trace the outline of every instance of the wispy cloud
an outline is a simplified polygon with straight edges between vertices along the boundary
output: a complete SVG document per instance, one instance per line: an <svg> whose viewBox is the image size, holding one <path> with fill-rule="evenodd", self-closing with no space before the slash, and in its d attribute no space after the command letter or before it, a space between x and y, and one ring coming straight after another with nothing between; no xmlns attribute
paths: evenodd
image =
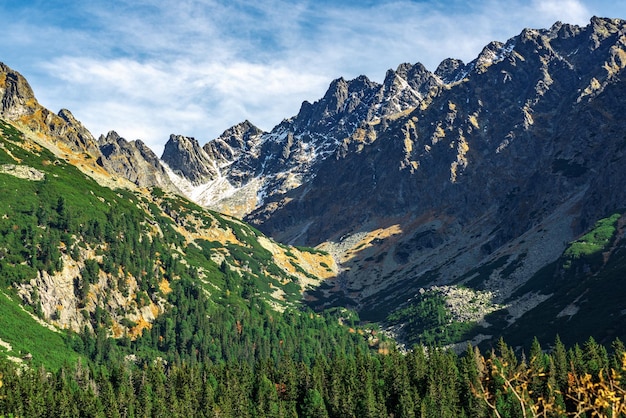
<svg viewBox="0 0 626 418"><path fill-rule="evenodd" d="M142 138L158 153L171 132L197 137L202 142L212 139L233 124L248 119L266 129L295 114L303 100L313 101L321 97L332 79L341 76L351 78L363 74L381 82L387 69L404 62L423 62L431 71L447 56L470 61L491 40L504 41L527 27L547 27L557 20L584 25L593 14L624 18L626 6L609 1L580 0L484 1L418 1L404 0L374 1L286 0L251 1L195 0L82 1L34 0L0 5L0 23L3 27L4 40L0 42L0 59L27 76L42 104L53 109L69 108L96 136L113 129L129 139Z"/></svg>

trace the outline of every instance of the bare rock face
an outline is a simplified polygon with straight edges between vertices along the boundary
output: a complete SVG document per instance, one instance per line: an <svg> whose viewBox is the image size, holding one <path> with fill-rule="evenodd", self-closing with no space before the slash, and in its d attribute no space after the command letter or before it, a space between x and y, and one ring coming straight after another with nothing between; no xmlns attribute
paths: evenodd
<svg viewBox="0 0 626 418"><path fill-rule="evenodd" d="M135 279L129 280L129 293L125 296L119 290L110 288L107 276L101 271L97 282L90 287L90 291L84 302L76 298L76 287L81 278L81 269L84 265L83 261L77 262L66 255L62 255L64 266L63 270L52 275L45 271L40 271L35 279L17 286L17 291L23 300L30 305L38 304L46 321L62 329L70 329L78 333L82 332L86 328L94 331L90 318L83 313L87 312L93 315L96 310L103 307L97 305L99 301L106 298L107 302L105 307L106 311L112 314L112 319L114 323L112 335L116 337L121 337L116 331L124 328L119 323L125 319L149 323L153 322L156 316L165 311L165 301L161 299L156 303L150 301L146 306L138 307L132 295L139 289ZM37 293L37 300L33 299L33 293Z"/></svg>
<svg viewBox="0 0 626 418"><path fill-rule="evenodd" d="M234 186L239 187L243 185L257 174L261 149L261 138L266 133L247 120L228 129L217 138L207 143L203 148L210 160L218 166L221 173L227 174L229 180ZM234 164L236 167L229 167Z"/></svg>
<svg viewBox="0 0 626 418"><path fill-rule="evenodd" d="M434 74L440 78L444 84L451 84L459 81L467 74L468 70L465 64L460 60L451 58L447 58L439 64Z"/></svg>
<svg viewBox="0 0 626 418"><path fill-rule="evenodd" d="M376 101L376 105L370 108L370 113L367 119L372 120L385 116L396 114L413 108L422 101L425 95L433 88L440 84L434 74L429 71L420 63L413 65L406 63L399 65L396 71L388 70L383 84L377 93Z"/></svg>
<svg viewBox="0 0 626 418"><path fill-rule="evenodd" d="M385 82L381 85L361 76L353 80L337 79L332 82L323 98L313 103L303 102L299 114L282 122L270 132L263 132L247 121L233 127L226 131L218 138L207 143L204 147L207 156L219 173L219 181L196 170L206 171L204 163L174 161L181 155L202 155L195 151L191 152L182 147L174 153L175 147L168 149L163 159L175 172L192 181L195 186L203 186L205 191L189 197L204 205L221 210L226 210L233 205L241 208L236 214L242 217L271 197L282 196L289 191L306 184L316 176L321 162L334 155L345 139L349 137L364 123L374 121L415 107L426 97L429 90L439 83L438 79L420 64L403 64L395 71L389 70Z"/></svg>
<svg viewBox="0 0 626 418"><path fill-rule="evenodd" d="M114 131L111 131L105 136L101 136L98 141L98 145L102 156L97 162L108 171L121 176L129 180L140 187L151 187L156 186L172 192L180 192L170 179L155 153L140 140L128 141L121 137Z"/></svg>
<svg viewBox="0 0 626 418"><path fill-rule="evenodd" d="M92 155L99 155L98 147L94 138L90 132L84 127L81 122L77 120L69 110L65 109L61 109L58 114L61 119L66 122L67 125L59 124L59 126L54 132L57 136L66 138L68 143L74 151L81 151L83 150Z"/></svg>
<svg viewBox="0 0 626 418"><path fill-rule="evenodd" d="M608 158L623 155L616 142L612 154L606 146L619 139L614 135L602 138L602 145L596 144L600 132L620 132L623 128L622 118L614 117L624 105L618 99L623 88L619 75L623 72L625 43L620 35L625 25L623 21L594 18L589 26L582 28L558 23L548 30L526 30L505 43L494 42L485 47L478 58L467 66L457 60L446 60L437 69L437 78L455 81L463 71L472 70L446 89L436 90L426 103L405 116L359 128L338 148L335 157L325 159L306 189L293 190L288 196L291 203L276 213L261 208L249 217L271 233L281 231L286 225L283 219L317 225L318 234L309 236L303 243L316 244L358 227L362 218L399 215L429 210L449 212L462 219L472 218L484 212L483 205L500 205L499 215L518 210L514 236L532 225L519 206L509 202L515 197L543 205L543 191L556 203L587 187L588 181L614 166ZM341 219L331 221L345 226L341 232L332 225L321 206L350 208ZM502 203L508 195L509 203Z"/></svg>
<svg viewBox="0 0 626 418"><path fill-rule="evenodd" d="M228 164L239 158L239 157L255 148L258 143L259 136L263 134L264 132L247 120L228 129L216 139L206 144L203 148L211 160L218 162L219 165Z"/></svg>
<svg viewBox="0 0 626 418"><path fill-rule="evenodd" d="M298 115L283 121L270 132L264 132L247 120L225 131L222 135L201 147L196 139L172 134L165 147L161 160L174 183L186 196L202 205L243 217L260 206L270 197L280 196L308 182L316 176L321 162L334 155L337 150L362 124L412 109L420 103L432 88L440 84L439 79L419 64L401 64L396 71L389 70L382 86L361 75L353 80L338 79L333 81L324 97L315 103L303 102ZM114 138L105 145L101 137L101 149L105 155L101 160L104 167L138 184L147 186L156 185L163 187L164 183L160 177L146 176L140 177L131 164L120 162L119 143ZM157 163L150 160L147 165L159 168ZM111 164L115 154L117 163Z"/></svg>
<svg viewBox="0 0 626 418"><path fill-rule="evenodd" d="M586 28L558 23L546 30L526 30L505 43L492 42L469 64L447 59L440 65L435 76L448 83L444 88L434 87L418 107L402 116L360 126L336 151L317 166L316 175L303 186L267 200L246 219L278 240L308 245L326 244L337 247L350 240L356 250L345 260L344 271L337 284L338 294L351 300L363 312L383 312L386 305L402 302L421 286L466 280L473 268L501 259L522 260L506 273L515 280L494 277L491 284L499 289L504 299L542 267L558 258L567 243L599 219L626 206L626 192L619 185L625 181L623 142L626 83L622 80L626 61L625 24L624 20L594 18Z"/></svg>
<svg viewBox="0 0 626 418"><path fill-rule="evenodd" d="M1 104L0 112L3 116L9 119L16 119L20 117L33 114L38 105L31 87L23 76L2 63L0 63L0 106Z"/></svg>
<svg viewBox="0 0 626 418"><path fill-rule="evenodd" d="M192 184L197 185L208 182L216 178L218 174L214 164L195 138L178 135L171 135L165 146L161 160L171 168L173 172L189 180Z"/></svg>
<svg viewBox="0 0 626 418"><path fill-rule="evenodd" d="M42 133L62 142L75 152L88 154L96 158L99 154L95 140L89 131L79 122L73 116L68 110L62 109L58 115L41 106L36 99L30 86L24 77L4 64L0 63L0 116L8 120L22 125L35 132Z"/></svg>

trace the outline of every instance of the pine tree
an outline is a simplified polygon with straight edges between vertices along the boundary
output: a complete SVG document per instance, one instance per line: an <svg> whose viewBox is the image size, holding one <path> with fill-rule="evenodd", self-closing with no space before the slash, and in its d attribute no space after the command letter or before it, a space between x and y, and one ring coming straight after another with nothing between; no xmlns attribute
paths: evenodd
<svg viewBox="0 0 626 418"><path fill-rule="evenodd" d="M626 352L626 348L623 342L617 337L611 344L611 348L612 354L610 360L610 367L616 370L620 370L622 367L622 355Z"/></svg>
<svg viewBox="0 0 626 418"><path fill-rule="evenodd" d="M488 415L488 408L485 402L477 395L481 394L481 382L484 377L485 369L485 361L478 348L468 344L465 354L460 358L459 371L459 395L460 406L467 416L474 418L483 417Z"/></svg>
<svg viewBox="0 0 626 418"><path fill-rule="evenodd" d="M326 409L324 401L320 393L317 389L312 388L307 391L304 398L301 412L300 416L303 418L328 418L328 413Z"/></svg>
<svg viewBox="0 0 626 418"><path fill-rule="evenodd" d="M570 370L568 363L567 354L565 347L562 342L558 334L555 339L555 343L554 348L552 353L552 357L554 360L555 377L558 387L561 391L565 390L567 383L567 375Z"/></svg>
<svg viewBox="0 0 626 418"><path fill-rule="evenodd" d="M547 394L548 389L546 385L547 382L540 376L544 375L548 367L548 362L546 357L543 352L538 339L535 337L532 342L530 352L529 367L531 371L531 381L529 384L529 391L532 393L548 395Z"/></svg>

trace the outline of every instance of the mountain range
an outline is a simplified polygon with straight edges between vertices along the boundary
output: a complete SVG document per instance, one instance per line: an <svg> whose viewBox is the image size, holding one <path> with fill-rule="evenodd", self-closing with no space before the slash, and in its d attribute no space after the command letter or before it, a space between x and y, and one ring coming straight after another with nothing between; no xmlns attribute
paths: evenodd
<svg viewBox="0 0 626 418"><path fill-rule="evenodd" d="M234 271L252 270L256 287L268 273L274 281L265 298L276 306L303 303L317 310L340 307L357 310L362 321L380 324L393 336L402 342L473 343L491 344L502 336L515 345L522 345L534 335L549 343L557 333L570 344L592 335L603 343L626 335L623 322L626 204L626 120L624 68L626 64L626 21L594 17L586 27L557 22L549 29L527 29L505 42L491 42L471 63L446 58L432 73L421 64L402 64L387 73L382 85L362 76L351 80L335 79L318 102L303 102L299 112L266 133L246 120L202 146L195 138L171 134L160 159L140 140L128 141L112 131L96 140L66 109L54 114L38 104L25 78L5 65L0 66L1 117L7 132L16 128L25 139L8 141L2 148L8 156L17 142L22 150L45 149L56 155L45 160L74 167L105 189L125 190L117 200L108 190L98 196L110 204L128 201L149 215L148 224L162 230L164 221L183 237L166 242L184 259L190 255L189 243L220 242L222 257L209 256L194 266L209 275L204 263L225 261ZM13 281L24 303L39 307L42 318L59 326L98 328L92 317L98 308L109 312L118 332L142 332L136 324L151 321L167 310L164 293L146 291L145 312L124 309L132 304L122 293L114 304L106 300L108 275L103 272L96 281L104 289L92 291L94 303L67 302L90 254L101 264L96 243L87 243L77 257L74 275L66 276L66 296L53 296L55 268ZM21 158L7 158L3 171L15 178ZM260 267L256 268L232 244L257 257L261 248ZM47 178L52 173L40 162L27 165ZM68 242L58 241L66 263L71 265ZM72 315L57 312L58 305L71 307ZM127 271L137 286L143 282ZM51 289L44 295L34 289Z"/></svg>

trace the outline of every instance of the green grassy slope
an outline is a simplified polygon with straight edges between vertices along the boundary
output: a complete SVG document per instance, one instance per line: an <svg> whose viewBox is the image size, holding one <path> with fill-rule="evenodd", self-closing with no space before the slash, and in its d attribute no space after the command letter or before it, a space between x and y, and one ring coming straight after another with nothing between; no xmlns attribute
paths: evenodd
<svg viewBox="0 0 626 418"><path fill-rule="evenodd" d="M273 242L256 230L236 219L206 210L180 197L167 194L158 189L147 192L103 187L66 160L31 141L11 124L0 121L0 284L7 294L0 295L0 339L12 346L11 352L0 349L0 354L16 357L22 353L32 353L34 363L56 370L65 359L71 362L81 355L97 362L118 361L131 354L145 362L159 356L170 361L235 361L290 357L309 361L318 355L348 353L378 345L371 331L354 332L357 320L351 312L341 310L319 313L308 312L300 302L303 289L320 281L319 275L329 275L332 259L326 254L311 249L290 247ZM20 298L34 314L61 327L73 327L75 332L56 333L40 325L20 308ZM69 283L70 294L60 300L49 283Z"/></svg>

